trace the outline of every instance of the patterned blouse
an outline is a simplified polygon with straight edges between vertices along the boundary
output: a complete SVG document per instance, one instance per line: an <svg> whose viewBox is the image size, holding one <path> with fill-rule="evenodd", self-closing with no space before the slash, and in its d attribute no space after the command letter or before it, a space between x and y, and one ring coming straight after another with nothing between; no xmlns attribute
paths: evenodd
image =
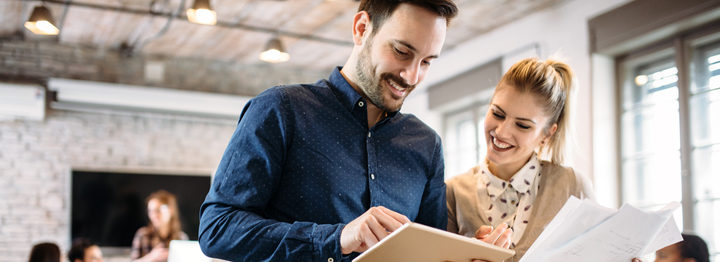
<svg viewBox="0 0 720 262"><path fill-rule="evenodd" d="M502 223L506 223L509 227L513 229L511 248L514 248L515 244L519 242L529 221L533 203L537 194L540 179L535 179L541 175L542 166L534 153L528 162L508 181L498 178L489 171L487 161L483 162L479 167L481 173L478 177L478 197L481 213L480 215L494 227L496 227Z"/></svg>
<svg viewBox="0 0 720 262"><path fill-rule="evenodd" d="M169 243L171 239L162 239L153 229L147 226L138 229L133 239L132 246L131 255L131 259L137 259L141 258L151 252L154 247L159 245L165 248L169 248L166 243ZM179 240L187 240L189 239L186 233L180 231L180 236Z"/></svg>

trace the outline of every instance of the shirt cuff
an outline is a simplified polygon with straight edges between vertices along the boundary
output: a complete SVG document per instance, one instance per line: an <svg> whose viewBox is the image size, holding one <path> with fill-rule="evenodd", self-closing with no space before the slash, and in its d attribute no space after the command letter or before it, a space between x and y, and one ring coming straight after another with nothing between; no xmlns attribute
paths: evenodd
<svg viewBox="0 0 720 262"><path fill-rule="evenodd" d="M313 238L315 245L315 261L337 262L342 261L342 251L340 241L341 232L345 225L346 224L318 224L313 233Z"/></svg>

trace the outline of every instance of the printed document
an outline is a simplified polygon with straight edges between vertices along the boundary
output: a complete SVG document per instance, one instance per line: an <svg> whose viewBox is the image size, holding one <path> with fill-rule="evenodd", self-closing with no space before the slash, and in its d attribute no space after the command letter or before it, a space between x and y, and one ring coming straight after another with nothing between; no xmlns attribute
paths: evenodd
<svg viewBox="0 0 720 262"><path fill-rule="evenodd" d="M681 235L672 216L672 212L679 207L679 203L674 202L657 211L647 212L626 204L616 211L599 205L589 200L580 200L572 196L545 229L522 258L520 262L563 261L629 261L633 258L638 257L682 240Z"/></svg>

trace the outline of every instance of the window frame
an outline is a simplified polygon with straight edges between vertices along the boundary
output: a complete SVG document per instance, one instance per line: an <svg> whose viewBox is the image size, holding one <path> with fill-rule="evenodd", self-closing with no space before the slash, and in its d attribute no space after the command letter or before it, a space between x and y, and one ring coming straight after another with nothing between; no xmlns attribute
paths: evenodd
<svg viewBox="0 0 720 262"><path fill-rule="evenodd" d="M677 68L678 108L679 126L681 193L682 197L683 231L692 232L696 229L695 205L697 201L694 194L693 181L694 176L693 167L693 156L691 107L690 103L692 96L691 73L691 67L693 51L693 43L703 38L720 35L720 20L675 34L663 40L638 48L630 50L614 57L615 81L615 114L616 160L618 164L616 166L618 197L619 203L627 202L627 197L623 192L625 185L623 180L624 174L623 168L624 164L622 142L624 138L622 131L623 127L622 119L624 111L625 88L627 79L627 64L631 60L633 64L660 58L666 56L668 50ZM719 37L712 41L719 41Z"/></svg>

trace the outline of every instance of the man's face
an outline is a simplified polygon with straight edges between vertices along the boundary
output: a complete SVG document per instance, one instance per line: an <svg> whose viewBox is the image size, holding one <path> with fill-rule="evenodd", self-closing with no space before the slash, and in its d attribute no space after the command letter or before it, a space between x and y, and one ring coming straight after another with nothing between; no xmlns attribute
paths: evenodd
<svg viewBox="0 0 720 262"><path fill-rule="evenodd" d="M446 19L424 8L408 4L400 4L391 16L386 19L379 30L374 27L374 35L369 35L360 54L357 65L358 86L372 103L384 111L394 112L399 110L408 94L422 81L431 63L439 54L445 39L446 27Z"/></svg>
<svg viewBox="0 0 720 262"><path fill-rule="evenodd" d="M676 243L665 247L656 251L656 255L655 262L694 262L696 259L688 258L683 258L681 253L680 244Z"/></svg>

